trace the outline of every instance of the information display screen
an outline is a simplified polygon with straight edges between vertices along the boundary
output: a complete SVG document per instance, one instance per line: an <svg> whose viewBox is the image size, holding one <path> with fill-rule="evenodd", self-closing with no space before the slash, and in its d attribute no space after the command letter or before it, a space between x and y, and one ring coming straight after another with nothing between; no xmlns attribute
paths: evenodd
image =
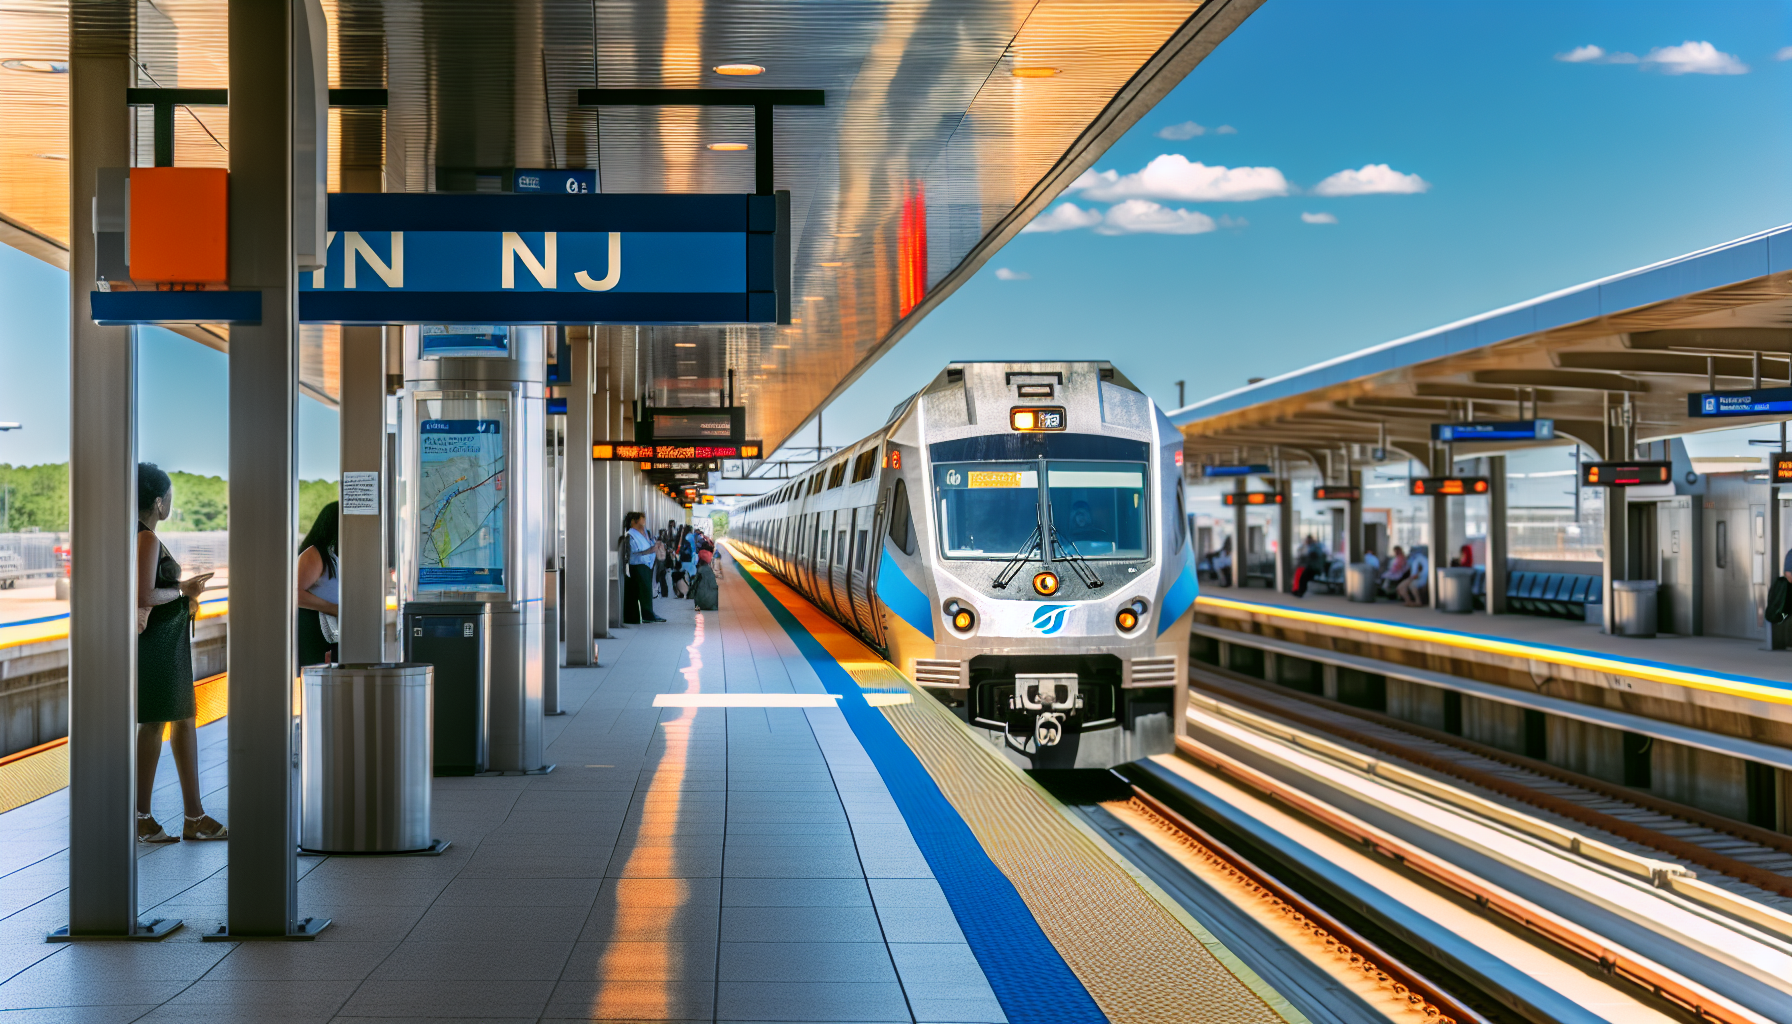
<svg viewBox="0 0 1792 1024"><path fill-rule="evenodd" d="M693 440L716 439L725 441L733 438L733 417L728 409L697 409L686 411L657 411L652 414L652 438L657 441Z"/></svg>
<svg viewBox="0 0 1792 1024"><path fill-rule="evenodd" d="M419 328L420 336L419 356L424 359L473 357L478 358L508 358L508 327L496 325L423 325Z"/></svg>
<svg viewBox="0 0 1792 1024"><path fill-rule="evenodd" d="M1409 494L1413 496L1449 496L1479 494L1486 494L1489 490L1489 480L1485 477L1425 477L1409 479Z"/></svg>
<svg viewBox="0 0 1792 1024"><path fill-rule="evenodd" d="M1583 463L1581 467L1581 485L1591 487L1621 487L1658 485L1672 482L1672 462L1663 461L1622 463L1616 462L1595 462Z"/></svg>
<svg viewBox="0 0 1792 1024"><path fill-rule="evenodd" d="M422 419L418 424L417 592L502 592L506 590L507 519L506 451L502 417L471 419Z"/></svg>

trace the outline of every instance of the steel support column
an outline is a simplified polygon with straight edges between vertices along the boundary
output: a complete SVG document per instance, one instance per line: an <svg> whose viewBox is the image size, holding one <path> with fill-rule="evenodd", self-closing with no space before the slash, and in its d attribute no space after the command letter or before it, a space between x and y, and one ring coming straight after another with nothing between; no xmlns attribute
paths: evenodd
<svg viewBox="0 0 1792 1024"><path fill-rule="evenodd" d="M377 503L372 511L353 512L346 503L340 518L339 560L341 577L340 620L340 659L344 664L383 662L385 651L385 602L387 587L386 517L392 513L383 499L386 478L385 355L386 330L377 326L346 326L341 329L339 349L339 455L344 495L350 494L349 474L372 474Z"/></svg>
<svg viewBox="0 0 1792 1024"><path fill-rule="evenodd" d="M136 4L130 0L75 0L69 6L70 172L70 543L81 552L72 565L69 635L69 935L98 937L153 936L172 927L146 929L138 923L134 811L136 706L136 339L134 329L95 325L88 300L96 278L93 206L98 169L130 165L132 136L124 92L132 83L131 48Z"/></svg>
<svg viewBox="0 0 1792 1024"><path fill-rule="evenodd" d="M565 579L566 665L587 666L596 664L597 611L602 608L602 597L593 567L602 563L597 539L593 479L607 463L597 463L592 459L593 429L596 401L590 328L569 336L571 363L567 386L565 502Z"/></svg>
<svg viewBox="0 0 1792 1024"><path fill-rule="evenodd" d="M1605 487L1603 491L1604 503L1603 560L1604 564L1603 591L1603 617L1604 631L1609 634L1614 630L1614 581L1630 579L1627 489L1622 487Z"/></svg>
<svg viewBox="0 0 1792 1024"><path fill-rule="evenodd" d="M1248 478L1242 476L1234 479L1234 493L1241 496L1234 507L1234 515L1232 549L1232 586L1237 589L1243 589L1247 586L1246 570L1248 555L1248 508L1241 497L1248 492Z"/></svg>
<svg viewBox="0 0 1792 1024"><path fill-rule="evenodd" d="M262 292L262 322L234 325L229 363L231 608L229 660L229 775L232 831L227 889L229 938L284 938L307 933L297 916L292 699L294 681L296 465L295 411L298 379L292 191L292 5L305 0L230 0L228 8L230 124L229 265L232 286Z"/></svg>
<svg viewBox="0 0 1792 1024"><path fill-rule="evenodd" d="M1433 495L1430 499L1430 550L1428 560L1428 605L1435 609L1438 605L1442 569L1448 566L1447 551L1450 540L1449 533L1449 496ZM1431 455L1431 476L1447 476L1453 474L1454 468L1446 449L1434 446Z"/></svg>
<svg viewBox="0 0 1792 1024"><path fill-rule="evenodd" d="M1360 469L1352 469L1348 475L1348 485L1356 489L1358 497L1347 502L1346 517L1346 539L1348 547L1347 564L1364 561L1367 550L1364 529L1362 494L1363 474Z"/></svg>
<svg viewBox="0 0 1792 1024"><path fill-rule="evenodd" d="M1508 573L1508 557L1509 543L1507 505L1507 460L1505 455L1493 455L1488 458L1489 500L1489 514L1484 579L1486 611L1490 614L1504 614L1507 610L1506 600Z"/></svg>

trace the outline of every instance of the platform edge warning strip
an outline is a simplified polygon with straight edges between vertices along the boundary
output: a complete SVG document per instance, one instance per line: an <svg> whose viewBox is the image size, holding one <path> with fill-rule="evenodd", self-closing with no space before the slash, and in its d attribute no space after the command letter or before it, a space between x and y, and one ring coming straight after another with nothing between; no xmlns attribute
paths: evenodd
<svg viewBox="0 0 1792 1024"><path fill-rule="evenodd" d="M1681 666L1612 654L1603 654L1533 641L1514 640L1436 627L1416 626L1379 619L1289 608L1277 605L1202 595L1195 604L1299 621L1315 625L1335 627L1513 657L1549 662L1620 676L1631 676L1657 682L1783 704L1792 704L1792 683L1710 670L1692 671Z"/></svg>
<svg viewBox="0 0 1792 1024"><path fill-rule="evenodd" d="M776 599L737 555L740 574L810 664L828 691L840 696L839 708L883 779L949 903L971 949L1011 1024L1056 1024L1060 1022L1108 1022L1105 1015L1041 929L1010 880L998 868L911 749L882 714L868 704L854 679L781 601Z"/></svg>

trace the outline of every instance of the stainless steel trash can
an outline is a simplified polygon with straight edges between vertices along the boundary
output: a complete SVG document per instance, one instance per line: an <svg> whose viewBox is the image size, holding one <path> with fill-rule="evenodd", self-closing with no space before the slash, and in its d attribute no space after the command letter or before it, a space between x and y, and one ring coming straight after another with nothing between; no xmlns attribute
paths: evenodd
<svg viewBox="0 0 1792 1024"><path fill-rule="evenodd" d="M305 668L303 677L301 763L302 797L300 848L322 853L393 853L423 851L431 848L432 724L433 668L428 664L328 664Z"/></svg>
<svg viewBox="0 0 1792 1024"><path fill-rule="evenodd" d="M1365 563L1352 563L1346 569L1346 592L1348 601L1372 603L1377 599L1378 573L1375 569Z"/></svg>
<svg viewBox="0 0 1792 1024"><path fill-rule="evenodd" d="M1469 613L1474 610L1473 587L1474 568L1470 567L1446 567L1440 573L1438 601L1437 606L1439 610L1454 613Z"/></svg>
<svg viewBox="0 0 1792 1024"><path fill-rule="evenodd" d="M1612 582L1612 613L1613 631L1615 635L1646 638L1656 636L1658 628L1658 582L1651 580L1617 580Z"/></svg>

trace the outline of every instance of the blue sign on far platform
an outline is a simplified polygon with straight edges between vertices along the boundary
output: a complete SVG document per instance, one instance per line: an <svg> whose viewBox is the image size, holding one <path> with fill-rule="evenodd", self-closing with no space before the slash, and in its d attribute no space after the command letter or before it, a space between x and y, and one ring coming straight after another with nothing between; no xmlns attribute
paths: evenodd
<svg viewBox="0 0 1792 1024"><path fill-rule="evenodd" d="M513 178L513 191L517 193L581 194L597 193L597 173L595 169L516 169Z"/></svg>
<svg viewBox="0 0 1792 1024"><path fill-rule="evenodd" d="M1767 415L1792 413L1792 386L1741 391L1697 392L1688 394L1688 416L1696 418Z"/></svg>
<svg viewBox="0 0 1792 1024"><path fill-rule="evenodd" d="M1267 475L1273 472L1272 467L1262 464L1250 464L1246 465L1209 465L1203 468L1203 477L1208 478L1231 477L1241 477L1255 475Z"/></svg>
<svg viewBox="0 0 1792 1024"><path fill-rule="evenodd" d="M1442 442L1521 441L1547 441L1555 439L1553 419L1534 419L1521 421L1497 422L1475 422L1432 425L1432 440Z"/></svg>

